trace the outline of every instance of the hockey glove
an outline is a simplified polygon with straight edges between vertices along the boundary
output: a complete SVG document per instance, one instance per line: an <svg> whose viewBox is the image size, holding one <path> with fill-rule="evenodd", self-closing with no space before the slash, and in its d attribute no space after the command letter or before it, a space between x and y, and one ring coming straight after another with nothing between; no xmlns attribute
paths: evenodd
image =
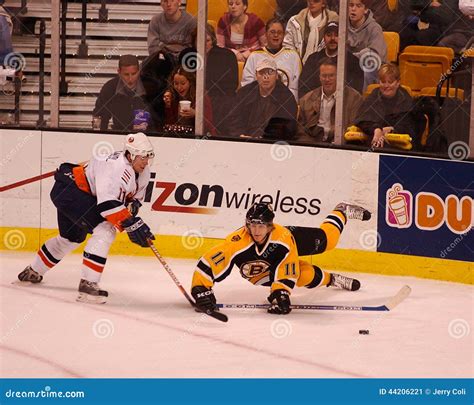
<svg viewBox="0 0 474 405"><path fill-rule="evenodd" d="M273 314L287 314L291 312L290 304L291 305L289 293L288 291L281 289L272 292L268 298L267 298L271 305L266 312Z"/></svg>
<svg viewBox="0 0 474 405"><path fill-rule="evenodd" d="M191 293L195 300L197 306L205 310L212 310L210 311L216 310L216 299L213 290L207 288L203 286L196 286L192 288Z"/></svg>
<svg viewBox="0 0 474 405"><path fill-rule="evenodd" d="M136 216L138 213L139 209L142 205L140 201L136 199L132 199L129 203L127 207L129 211L132 216Z"/></svg>
<svg viewBox="0 0 474 405"><path fill-rule="evenodd" d="M140 217L132 217L123 221L121 225L127 233L131 241L143 247L149 247L147 240L150 239L155 239L154 235L151 232L150 228L143 221Z"/></svg>

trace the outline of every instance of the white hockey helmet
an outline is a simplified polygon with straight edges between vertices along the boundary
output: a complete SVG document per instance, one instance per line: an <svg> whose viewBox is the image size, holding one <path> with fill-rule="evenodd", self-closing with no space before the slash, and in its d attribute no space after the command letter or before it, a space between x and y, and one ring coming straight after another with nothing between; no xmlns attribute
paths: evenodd
<svg viewBox="0 0 474 405"><path fill-rule="evenodd" d="M138 156L147 157L153 159L155 155L153 147L151 143L147 137L144 133L138 132L140 133L133 133L126 136L124 147L124 151L128 151L130 153L130 157L132 161Z"/></svg>

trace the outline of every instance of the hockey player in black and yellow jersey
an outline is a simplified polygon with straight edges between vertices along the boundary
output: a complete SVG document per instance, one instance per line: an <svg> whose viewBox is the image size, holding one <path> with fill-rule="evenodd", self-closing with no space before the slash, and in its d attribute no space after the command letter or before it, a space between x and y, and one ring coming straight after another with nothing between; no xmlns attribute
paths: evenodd
<svg viewBox="0 0 474 405"><path fill-rule="evenodd" d="M208 309L216 310L216 301L212 288L215 282L219 282L225 279L235 266L239 269L241 276L253 284L270 287L270 294L268 300L272 305L267 311L276 314L287 314L291 311L290 302L290 293L295 286L310 288L321 286L333 286L354 291L360 289L360 281L337 274L327 272L309 263L299 259L299 256L322 253L335 247L348 218L364 220L370 219L370 212L356 205L341 203L328 215L319 228L291 227L284 227L273 222L274 213L270 203L255 203L246 214L246 225L226 237L224 242L216 246L200 258L193 276L191 292L198 306Z"/></svg>

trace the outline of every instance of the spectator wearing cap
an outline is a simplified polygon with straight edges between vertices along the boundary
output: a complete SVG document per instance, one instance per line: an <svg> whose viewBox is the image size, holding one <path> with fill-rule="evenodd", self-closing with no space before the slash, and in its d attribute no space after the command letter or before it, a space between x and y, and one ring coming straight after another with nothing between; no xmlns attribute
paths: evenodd
<svg viewBox="0 0 474 405"><path fill-rule="evenodd" d="M196 29L197 23L196 18L192 16L185 11L180 9L180 0L162 0L161 5L164 11L152 17L148 27L148 46L149 54L152 55L160 51L171 54L176 62L180 52L184 49L192 45L192 32Z"/></svg>
<svg viewBox="0 0 474 405"><path fill-rule="evenodd" d="M241 83L242 87L256 80L256 67L260 61L267 58L275 60L278 68L278 73L282 82L288 87L293 94L296 100L298 100L298 82L302 68L299 56L295 50L283 47L283 40L285 32L283 22L275 18L268 21L266 25L266 29L267 45L260 50L252 52L246 63L244 68Z"/></svg>
<svg viewBox="0 0 474 405"><path fill-rule="evenodd" d="M327 58L321 61L319 72L321 86L309 92L300 99L300 112L298 120L298 140L307 143L330 143L334 141L335 121L335 113L337 70L336 64L333 58ZM362 97L358 92L349 86L344 86L344 117L343 128L347 127L356 120L356 115L362 102Z"/></svg>
<svg viewBox="0 0 474 405"><path fill-rule="evenodd" d="M297 105L294 97L290 90L280 81L277 71L277 65L274 59L261 59L256 67L256 76L257 80L241 88L237 93L236 102L231 115L231 121L232 135L236 136L257 138L268 137L279 139L291 139L295 134L297 111Z"/></svg>
<svg viewBox="0 0 474 405"><path fill-rule="evenodd" d="M294 16L290 18L287 25L283 45L288 48L296 50L301 58L304 64L308 58L312 53L320 51L324 48L323 33L325 26L332 21L338 21L338 13L327 9L325 0L307 0L307 7Z"/></svg>
<svg viewBox="0 0 474 405"><path fill-rule="evenodd" d="M112 119L112 129L116 130L125 131L139 130L142 131L149 129L154 126L153 124L149 106L145 100L145 90L140 77L139 62L136 56L132 55L122 55L119 60L118 74L115 78L111 79L104 84L96 101L95 107L93 111L94 122L100 122L96 129L107 130L110 119Z"/></svg>
<svg viewBox="0 0 474 405"><path fill-rule="evenodd" d="M322 85L319 78L319 68L322 61L327 58L333 59L337 65L338 41L338 23L332 22L326 26L324 33L324 41L326 45L324 49L309 56L307 61L303 68L299 81L299 96L302 97L310 91ZM364 73L359 64L359 60L350 52L346 50L346 84L361 93L363 88L364 80Z"/></svg>

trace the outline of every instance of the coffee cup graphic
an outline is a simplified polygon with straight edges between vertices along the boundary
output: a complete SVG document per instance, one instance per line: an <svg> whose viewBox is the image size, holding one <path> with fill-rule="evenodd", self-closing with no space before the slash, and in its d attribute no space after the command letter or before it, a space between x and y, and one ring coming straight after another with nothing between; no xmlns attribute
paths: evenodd
<svg viewBox="0 0 474 405"><path fill-rule="evenodd" d="M404 188L398 183L393 185L391 189L387 190L387 208L386 216L387 224L394 227L401 228L408 228L411 224L411 205L412 197L410 192L402 189Z"/></svg>

